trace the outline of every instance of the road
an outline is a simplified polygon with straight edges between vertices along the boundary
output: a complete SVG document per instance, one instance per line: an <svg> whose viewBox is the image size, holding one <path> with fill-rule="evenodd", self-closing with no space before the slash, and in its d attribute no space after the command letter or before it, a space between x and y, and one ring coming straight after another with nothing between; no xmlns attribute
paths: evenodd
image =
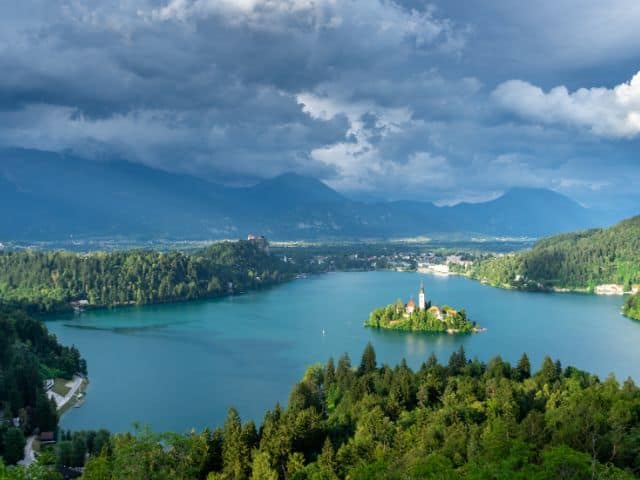
<svg viewBox="0 0 640 480"><path fill-rule="evenodd" d="M35 453L33 449L33 443L36 437L35 436L31 436L27 438L27 439L24 451L24 459L19 462L19 465L28 466L35 462Z"/></svg>

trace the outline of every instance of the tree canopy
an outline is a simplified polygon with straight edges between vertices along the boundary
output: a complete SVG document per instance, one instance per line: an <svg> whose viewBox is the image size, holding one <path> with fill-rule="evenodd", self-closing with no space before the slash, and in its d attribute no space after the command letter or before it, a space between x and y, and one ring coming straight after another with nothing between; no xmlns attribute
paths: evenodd
<svg viewBox="0 0 640 480"><path fill-rule="evenodd" d="M0 303L32 311L50 311L70 309L70 301L87 300L90 306L109 306L171 302L208 298L273 284L291 277L293 268L274 256L268 254L263 246L251 241L220 242L192 254L138 250L104 253L79 254L61 251L45 252L0 252Z"/></svg>
<svg viewBox="0 0 640 480"><path fill-rule="evenodd" d="M593 289L596 285L609 283L620 284L629 289L633 284L640 284L640 215L606 229L598 229L558 235L539 240L532 249L519 253L497 257L480 262L474 266L472 275L493 285L535 289L561 288L584 289Z"/></svg>
<svg viewBox="0 0 640 480"><path fill-rule="evenodd" d="M18 448L20 457L16 459L16 450L22 439L22 447L24 447L24 435L35 431L53 431L57 428L58 419L55 405L46 396L44 389L44 379L57 377L71 378L74 373L87 374L86 363L75 347L66 347L59 344L55 336L50 334L42 322L32 318L21 312L0 310L0 456L4 456L7 463L13 463L22 458L22 450ZM17 417L20 422L19 428L10 427L10 422Z"/></svg>
<svg viewBox="0 0 640 480"><path fill-rule="evenodd" d="M445 366L432 356L414 373L404 361L394 367L376 364L374 347L368 345L358 368L352 368L347 355L340 358L336 369L333 362L309 368L301 382L293 387L287 409L278 405L266 412L259 429L250 421L243 422L236 410L231 408L224 424L216 429L184 434L155 434L145 430L111 436L99 451L94 446L82 477L89 480L132 479L296 479L478 479L631 479L640 474L640 389L629 379L621 384L612 376L604 380L546 357L538 372L531 372L529 359L524 355L514 368L498 356L487 363L469 359L462 348L454 352ZM71 438L67 462L74 463L73 444L82 447L85 440Z"/></svg>

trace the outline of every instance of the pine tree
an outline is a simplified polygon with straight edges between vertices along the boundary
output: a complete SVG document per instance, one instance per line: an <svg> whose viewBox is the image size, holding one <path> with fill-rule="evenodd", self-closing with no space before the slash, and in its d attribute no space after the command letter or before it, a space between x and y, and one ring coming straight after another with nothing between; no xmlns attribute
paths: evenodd
<svg viewBox="0 0 640 480"><path fill-rule="evenodd" d="M370 341L365 348L362 357L358 373L362 375L375 371L377 366L376 360L376 356L375 351Z"/></svg>
<svg viewBox="0 0 640 480"><path fill-rule="evenodd" d="M325 388L330 387L334 383L336 379L336 375L333 357L330 357L328 361L325 369L324 382Z"/></svg>
<svg viewBox="0 0 640 480"><path fill-rule="evenodd" d="M342 388L346 388L350 383L352 378L351 363L348 353L345 353L340 357L336 371L336 378L338 385Z"/></svg>
<svg viewBox="0 0 640 480"><path fill-rule="evenodd" d="M453 352L450 357L448 367L452 374L455 375L459 374L465 368L467 364L467 360L464 348L461 344L457 352Z"/></svg>
<svg viewBox="0 0 640 480"><path fill-rule="evenodd" d="M556 366L553 361L549 356L545 356L542 365L541 369L538 375L541 381L541 384L547 384L551 386L557 381L559 377L558 372Z"/></svg>
<svg viewBox="0 0 640 480"><path fill-rule="evenodd" d="M247 478L249 469L250 451L244 442L242 424L238 412L234 408L230 408L225 422L223 428L223 436L224 440L222 453L225 477L234 480L242 480Z"/></svg>
<svg viewBox="0 0 640 480"><path fill-rule="evenodd" d="M56 428L58 420L56 408L55 404L52 400L48 399L44 393L40 392L37 397L34 413L35 426L38 427L41 432L46 431L54 431Z"/></svg>
<svg viewBox="0 0 640 480"><path fill-rule="evenodd" d="M9 465L15 464L23 458L26 441L22 429L12 427L7 429L3 436L4 450L3 456L6 463Z"/></svg>
<svg viewBox="0 0 640 480"><path fill-rule="evenodd" d="M251 480L278 480L278 475L276 471L271 467L270 462L269 455L265 452L261 452L257 450L253 453L252 471Z"/></svg>
<svg viewBox="0 0 640 480"><path fill-rule="evenodd" d="M521 381L525 379L530 378L531 374L531 367L529 359L525 352L523 354L518 362L516 369L517 375L517 379Z"/></svg>
<svg viewBox="0 0 640 480"><path fill-rule="evenodd" d="M322 470L327 473L334 474L336 466L335 459L335 450L328 436L325 440L322 450L319 456L317 461Z"/></svg>

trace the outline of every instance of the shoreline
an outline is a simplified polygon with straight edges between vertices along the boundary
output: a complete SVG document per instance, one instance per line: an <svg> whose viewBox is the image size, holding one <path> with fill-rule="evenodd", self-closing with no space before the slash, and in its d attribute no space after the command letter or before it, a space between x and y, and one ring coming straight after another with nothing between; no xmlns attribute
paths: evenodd
<svg viewBox="0 0 640 480"><path fill-rule="evenodd" d="M446 276L455 275L462 276L474 281L496 288L526 292L555 293L574 293L604 296L623 296L636 294L640 292L635 290L625 291L622 284L600 284L593 288L589 287L541 287L532 288L520 287L510 284L497 284L491 283L483 279L474 278L470 273L454 272L446 273L433 273L437 276ZM416 270L419 273L432 273L432 272ZM617 288L606 288L611 286Z"/></svg>
<svg viewBox="0 0 640 480"><path fill-rule="evenodd" d="M392 328L380 326L368 325L365 321L364 327L378 330L399 332L408 333L416 333L438 335L464 335L487 332L489 330L484 327L473 327L471 331L462 331L458 329L449 328L445 330L419 330L421 329L412 330L396 328Z"/></svg>
<svg viewBox="0 0 640 480"><path fill-rule="evenodd" d="M75 315L80 315L85 312L90 311L121 310L142 307L146 307L188 303L203 302L214 300L221 300L230 297L244 295L251 292L255 292L268 289L279 286L294 280L303 279L293 276L282 281L265 285L261 285L256 288L217 295L206 296L190 299L185 298L143 303L128 302L109 305L102 305L90 304L78 310L74 309L69 302L51 311L39 311L30 313L31 316L42 321L46 321L58 316ZM304 274L308 276L327 273L326 272L314 273ZM0 304L2 303L0 298Z"/></svg>
<svg viewBox="0 0 640 480"><path fill-rule="evenodd" d="M60 417L71 408L78 405L78 403L85 398L85 392L89 382L88 378L80 374L76 374L64 385L71 389L63 396L51 390L47 391L47 396L49 399L53 399L56 404L56 409Z"/></svg>

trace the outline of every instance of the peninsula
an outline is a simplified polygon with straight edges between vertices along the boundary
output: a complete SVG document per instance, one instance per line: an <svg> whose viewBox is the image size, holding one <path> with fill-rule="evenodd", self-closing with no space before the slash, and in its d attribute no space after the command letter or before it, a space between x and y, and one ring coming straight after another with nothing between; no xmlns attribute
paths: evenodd
<svg viewBox="0 0 640 480"><path fill-rule="evenodd" d="M385 307L378 308L371 312L369 319L365 322L365 326L378 328L407 331L417 331L454 334L459 333L469 333L482 331L475 323L468 320L465 310L457 310L445 305L441 307L427 302L423 285L421 282L417 306L412 298L405 304L400 300Z"/></svg>

